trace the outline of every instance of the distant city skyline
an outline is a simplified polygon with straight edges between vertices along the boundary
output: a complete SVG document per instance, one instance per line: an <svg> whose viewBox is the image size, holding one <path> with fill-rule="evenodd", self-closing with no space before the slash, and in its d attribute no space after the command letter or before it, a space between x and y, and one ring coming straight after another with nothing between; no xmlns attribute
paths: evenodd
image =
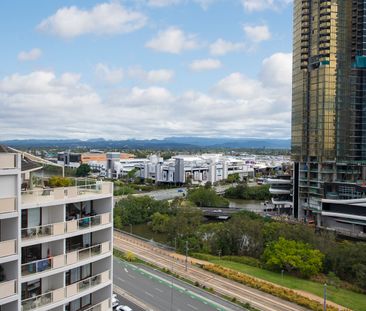
<svg viewBox="0 0 366 311"><path fill-rule="evenodd" d="M86 139L98 137L109 139L146 139L176 136L290 138L291 114L292 0L167 0L83 1L79 0L31 1L15 1L0 3L0 20L2 43L2 65L0 69L0 140L35 138L69 138Z"/></svg>

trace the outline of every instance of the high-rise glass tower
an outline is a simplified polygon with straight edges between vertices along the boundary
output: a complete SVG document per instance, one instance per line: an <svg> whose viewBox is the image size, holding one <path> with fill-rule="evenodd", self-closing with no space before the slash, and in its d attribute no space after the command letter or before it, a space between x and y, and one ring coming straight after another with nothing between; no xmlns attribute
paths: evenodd
<svg viewBox="0 0 366 311"><path fill-rule="evenodd" d="M366 189L365 185L366 177L366 0L294 0L293 83L292 116L292 152L294 163L294 217L316 220L319 226L347 228L354 227L354 214L364 215L365 222L362 228L362 221L358 218L362 231L366 226L366 208L358 213L352 204L366 202ZM332 214L341 214L339 217Z"/></svg>

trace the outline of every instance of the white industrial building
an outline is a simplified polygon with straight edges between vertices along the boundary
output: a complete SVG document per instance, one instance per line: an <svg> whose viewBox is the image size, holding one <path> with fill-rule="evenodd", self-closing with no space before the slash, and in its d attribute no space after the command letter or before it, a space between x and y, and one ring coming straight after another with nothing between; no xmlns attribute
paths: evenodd
<svg viewBox="0 0 366 311"><path fill-rule="evenodd" d="M51 188L33 184L32 172L41 169L41 166L31 160L24 155L6 147L0 147L0 311L78 311L98 311L111 310L112 283L113 199L113 184L108 182L88 183L82 186Z"/></svg>

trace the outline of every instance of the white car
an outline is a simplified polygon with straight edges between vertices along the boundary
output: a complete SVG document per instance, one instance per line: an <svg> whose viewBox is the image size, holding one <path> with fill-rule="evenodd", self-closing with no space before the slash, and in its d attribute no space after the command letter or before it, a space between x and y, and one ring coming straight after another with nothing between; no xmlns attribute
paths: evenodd
<svg viewBox="0 0 366 311"><path fill-rule="evenodd" d="M114 294L112 296L112 308L116 308L119 304L119 299L118 301L117 296L118 295Z"/></svg>
<svg viewBox="0 0 366 311"><path fill-rule="evenodd" d="M133 311L130 307L126 306L118 306L116 309L116 311Z"/></svg>

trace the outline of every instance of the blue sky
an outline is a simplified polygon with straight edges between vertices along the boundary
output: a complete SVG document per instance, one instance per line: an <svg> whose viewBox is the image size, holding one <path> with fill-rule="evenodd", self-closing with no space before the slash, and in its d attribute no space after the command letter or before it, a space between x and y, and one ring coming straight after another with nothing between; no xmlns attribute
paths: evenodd
<svg viewBox="0 0 366 311"><path fill-rule="evenodd" d="M114 138L160 138L168 136L249 137L288 138L290 133L292 0L157 0L83 1L13 0L0 3L0 24L2 43L2 65L0 69L0 92L1 126L0 139L27 138L88 138L97 137Z"/></svg>

